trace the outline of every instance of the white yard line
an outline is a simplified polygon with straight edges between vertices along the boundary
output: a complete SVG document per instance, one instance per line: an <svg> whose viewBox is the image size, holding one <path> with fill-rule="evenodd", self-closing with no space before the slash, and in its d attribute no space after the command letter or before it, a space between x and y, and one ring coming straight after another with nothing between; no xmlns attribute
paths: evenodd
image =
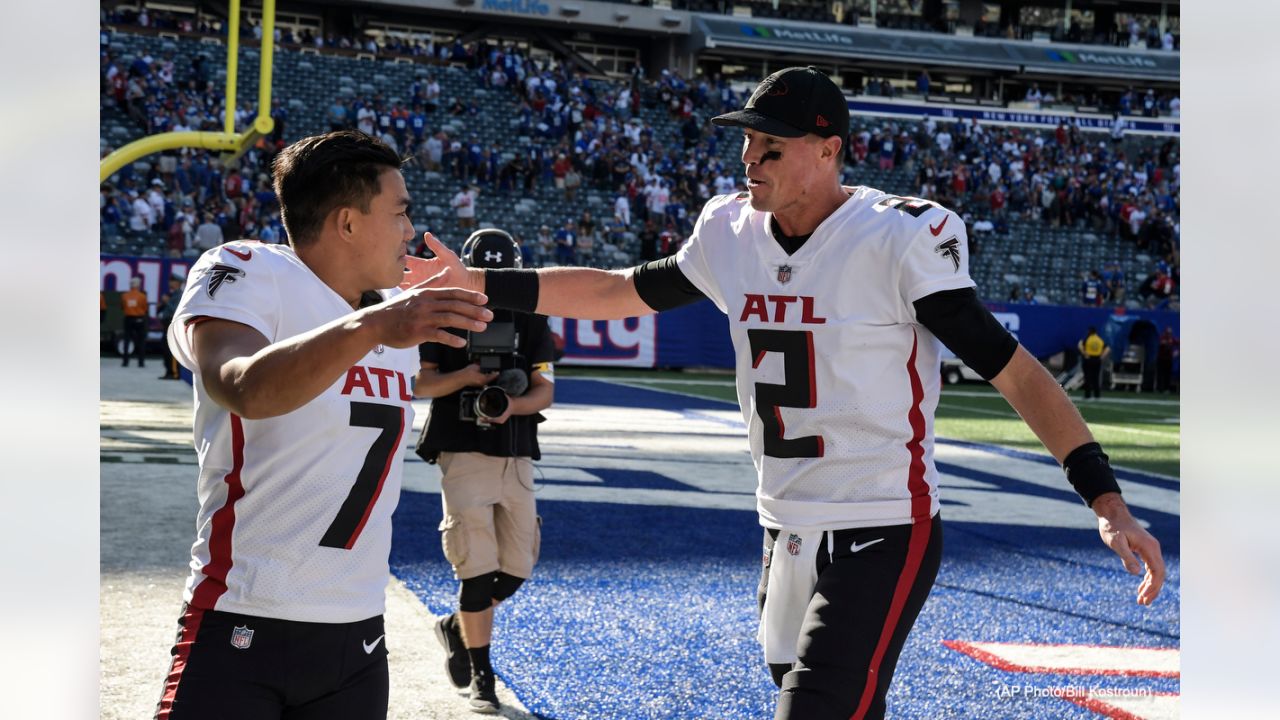
<svg viewBox="0 0 1280 720"><path fill-rule="evenodd" d="M1089 422L1090 427L1103 427L1113 430L1135 434L1159 437L1170 439L1179 439L1179 431L1164 432L1142 428L1135 428L1099 422ZM1021 419L1014 411L1007 412L943 403L939 402L938 407L964 412L968 412L999 417L1006 419Z"/></svg>

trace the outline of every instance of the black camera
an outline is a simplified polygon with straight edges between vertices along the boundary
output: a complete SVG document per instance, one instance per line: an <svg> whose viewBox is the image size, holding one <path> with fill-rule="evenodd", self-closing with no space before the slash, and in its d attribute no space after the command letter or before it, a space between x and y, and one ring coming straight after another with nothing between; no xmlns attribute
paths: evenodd
<svg viewBox="0 0 1280 720"><path fill-rule="evenodd" d="M473 422L482 428L489 427L487 420L499 417L507 411L511 397L521 395L528 389L528 374L517 367L519 338L512 314L508 311L495 311L493 320L482 333L468 332L466 353L470 362L476 364L483 373L500 372L494 383L484 388L463 390L460 395L460 419L465 422ZM462 262L468 266L494 269L520 268L522 264L519 246L508 233L493 227L475 231L464 243L461 254Z"/></svg>
<svg viewBox="0 0 1280 720"><path fill-rule="evenodd" d="M500 416L506 412L510 402L510 397L522 395L528 388L528 375L516 366L519 355L516 351L519 339L514 322L510 320L501 321L495 316L495 321L490 323L484 332L468 334L467 354L470 362L478 365L483 373L500 372L494 383L483 388L462 390L460 396L459 416L461 421L472 422L487 429L489 420Z"/></svg>

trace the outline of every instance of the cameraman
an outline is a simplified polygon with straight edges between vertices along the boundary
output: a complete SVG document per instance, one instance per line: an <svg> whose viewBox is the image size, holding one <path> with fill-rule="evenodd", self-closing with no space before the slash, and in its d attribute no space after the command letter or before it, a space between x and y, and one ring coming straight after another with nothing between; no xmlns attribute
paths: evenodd
<svg viewBox="0 0 1280 720"><path fill-rule="evenodd" d="M416 452L429 463L440 463L444 517L440 525L444 552L461 584L458 611L438 621L435 632L446 651L448 677L457 688L470 686L472 710L496 713L498 706L489 654L494 605L511 596L531 574L540 546L540 525L533 493L533 460L540 459L535 426L544 419L538 412L552 405L554 344L545 316L497 311L488 331L469 336L467 348L457 349L433 342L420 345L421 369L416 378L415 396L434 398ZM505 231L486 229L474 232L463 246L462 259L469 266L487 268L519 268L522 264L518 246Z"/></svg>

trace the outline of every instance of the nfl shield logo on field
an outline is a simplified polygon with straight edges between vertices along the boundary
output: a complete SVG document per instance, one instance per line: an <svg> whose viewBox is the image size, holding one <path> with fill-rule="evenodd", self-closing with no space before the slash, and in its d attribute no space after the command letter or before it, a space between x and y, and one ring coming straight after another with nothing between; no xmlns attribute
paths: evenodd
<svg viewBox="0 0 1280 720"><path fill-rule="evenodd" d="M780 283L785 284L791 280L792 274L792 268L788 265L782 265L778 267L777 274L777 279Z"/></svg>
<svg viewBox="0 0 1280 720"><path fill-rule="evenodd" d="M787 550L790 555L795 556L799 554L802 542L801 537L793 533L789 535L787 542Z"/></svg>
<svg viewBox="0 0 1280 720"><path fill-rule="evenodd" d="M231 639L231 645L238 649L248 649L251 644L254 631L245 626L233 627Z"/></svg>

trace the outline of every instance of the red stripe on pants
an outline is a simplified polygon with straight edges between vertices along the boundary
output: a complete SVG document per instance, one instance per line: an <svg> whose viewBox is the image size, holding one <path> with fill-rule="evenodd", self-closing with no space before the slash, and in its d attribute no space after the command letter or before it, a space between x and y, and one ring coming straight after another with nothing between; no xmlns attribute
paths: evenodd
<svg viewBox="0 0 1280 720"><path fill-rule="evenodd" d="M204 615L204 610L189 606L182 618L182 629L174 648L174 657L163 690L161 699L157 706L155 720L166 720L170 717L181 677L186 667Z"/></svg>
<svg viewBox="0 0 1280 720"><path fill-rule="evenodd" d="M909 541L907 557L895 588L890 607L868 670L867 680L858 705L850 720L862 720L868 711L876 691L880 666L897 627L903 610L918 575L922 560L929 543L932 526L930 515L931 503L928 486L924 479L925 471L923 443L926 428L921 406L924 394L919 374L915 366L919 338L913 335L913 347L906 365L912 391L913 403L907 415L913 435L906 445L910 455L908 486L911 496L913 524Z"/></svg>

